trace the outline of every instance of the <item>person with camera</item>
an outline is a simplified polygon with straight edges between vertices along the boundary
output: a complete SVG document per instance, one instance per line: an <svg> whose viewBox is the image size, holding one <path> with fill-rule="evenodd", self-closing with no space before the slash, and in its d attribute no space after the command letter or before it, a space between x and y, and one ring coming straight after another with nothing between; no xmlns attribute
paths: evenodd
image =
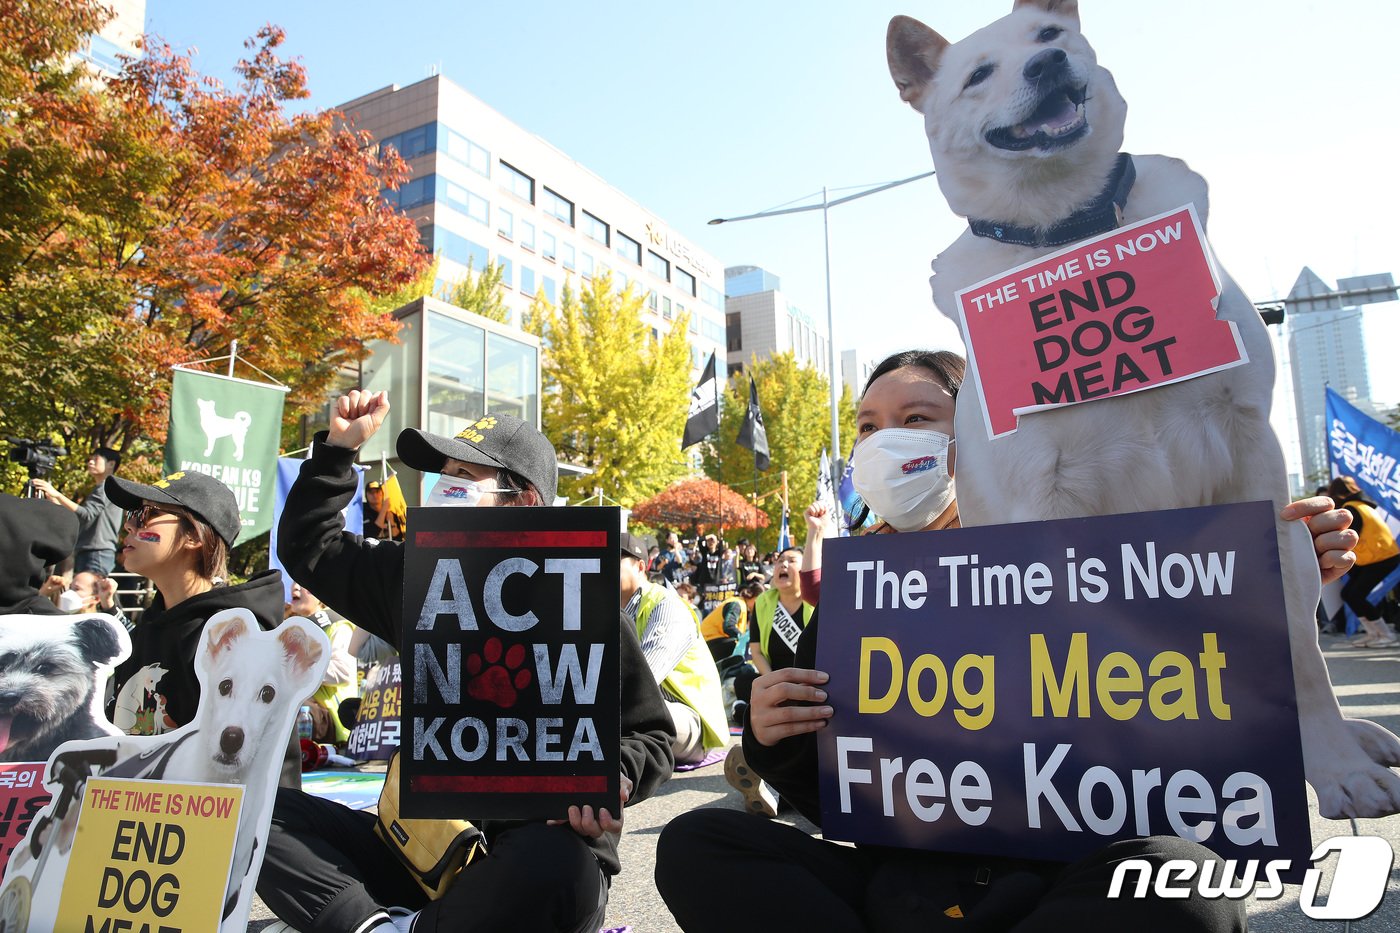
<svg viewBox="0 0 1400 933"><path fill-rule="evenodd" d="M115 473L120 463L120 454L112 448L98 446L87 458L86 467L95 484L80 503L64 495L43 478L32 478L32 487L43 497L66 508L77 515L80 529L76 546L74 568L75 573L91 572L106 577L114 569L117 544L123 519L122 509L108 499L104 486L106 479Z"/></svg>

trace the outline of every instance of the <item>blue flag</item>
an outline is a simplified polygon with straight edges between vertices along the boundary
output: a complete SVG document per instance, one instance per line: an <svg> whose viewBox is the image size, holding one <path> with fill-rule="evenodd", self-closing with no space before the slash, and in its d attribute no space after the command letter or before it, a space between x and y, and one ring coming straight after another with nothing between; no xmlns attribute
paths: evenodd
<svg viewBox="0 0 1400 933"><path fill-rule="evenodd" d="M777 550L780 553L792 546L789 530L789 516L787 504L785 502L782 510Z"/></svg>
<svg viewBox="0 0 1400 933"><path fill-rule="evenodd" d="M1329 387L1326 391L1326 407L1329 457L1332 476L1348 475L1354 478L1363 492L1393 518L1400 518L1400 434L1356 408Z"/></svg>
<svg viewBox="0 0 1400 933"><path fill-rule="evenodd" d="M288 494L299 473L304 460L299 457L278 457L274 489L274 502L269 544L269 567L282 571L285 602L290 602L292 579L277 557L278 528ZM365 468L355 464L357 487L351 500L342 512L347 530L356 535L360 534L363 526L364 488L363 476Z"/></svg>

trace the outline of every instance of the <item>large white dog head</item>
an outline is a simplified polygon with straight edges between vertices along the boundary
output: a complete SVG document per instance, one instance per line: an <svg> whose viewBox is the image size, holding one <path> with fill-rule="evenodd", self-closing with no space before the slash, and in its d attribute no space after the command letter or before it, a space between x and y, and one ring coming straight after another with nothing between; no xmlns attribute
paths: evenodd
<svg viewBox="0 0 1400 933"><path fill-rule="evenodd" d="M891 74L903 99L922 114L940 185L953 211L965 216L1043 227L1062 219L1097 196L1111 173L1122 141L1126 107L1109 73L1098 64L1093 50L1080 32L1076 0L1015 0L1012 13L953 44L919 21L901 15L891 20L887 33L887 54Z"/></svg>
<svg viewBox="0 0 1400 933"><path fill-rule="evenodd" d="M288 619L274 632L261 631L247 610L233 609L216 614L205 624L204 645L195 658L202 691L197 717L213 773L222 781L242 782L262 749L285 749L290 733L294 709L309 697L320 683L329 658L325 636L313 622L299 618Z"/></svg>

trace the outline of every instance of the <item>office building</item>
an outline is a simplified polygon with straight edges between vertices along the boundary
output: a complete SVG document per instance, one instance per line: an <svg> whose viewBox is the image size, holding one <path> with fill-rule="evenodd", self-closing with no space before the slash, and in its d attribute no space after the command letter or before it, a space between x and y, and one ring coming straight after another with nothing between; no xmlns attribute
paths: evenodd
<svg viewBox="0 0 1400 933"><path fill-rule="evenodd" d="M779 276L755 266L736 266L725 269L726 350L729 375L741 371L754 358L761 360L778 353L792 352L799 362L827 376L830 369L827 331L824 325L788 301L782 292Z"/></svg>
<svg viewBox="0 0 1400 933"><path fill-rule="evenodd" d="M1304 268L1286 299L1289 355L1291 365L1304 486L1324 481L1329 469L1325 407L1325 389L1329 387L1357 406L1367 410L1371 408L1369 378L1363 340L1362 310L1342 298L1326 297L1348 289L1355 283L1347 279L1340 280L1336 290L1327 285L1310 268Z"/></svg>
<svg viewBox="0 0 1400 933"><path fill-rule="evenodd" d="M867 381L877 365L877 361L863 360L856 349L841 350L840 357L841 379L850 390L853 399L859 399Z"/></svg>
<svg viewBox="0 0 1400 933"><path fill-rule="evenodd" d="M113 16L96 35L91 36L86 46L78 55L98 72L110 77L115 76L120 70L119 56L140 57L139 41L143 35L146 6L146 0L105 0L105 5L111 9Z"/></svg>
<svg viewBox="0 0 1400 933"><path fill-rule="evenodd" d="M405 87L390 86L345 103L339 108L384 146L392 146L409 165L413 177L390 197L416 222L424 245L440 255L439 284L448 285L493 262L502 266L506 302L516 324L537 294L556 304L565 281L572 277L575 290L599 273L609 270L618 289L631 285L645 296L643 318L654 338L669 332L675 321L688 313L692 364L697 370L714 350L724 356L723 281L720 264L642 206L538 136L528 132L440 74Z"/></svg>

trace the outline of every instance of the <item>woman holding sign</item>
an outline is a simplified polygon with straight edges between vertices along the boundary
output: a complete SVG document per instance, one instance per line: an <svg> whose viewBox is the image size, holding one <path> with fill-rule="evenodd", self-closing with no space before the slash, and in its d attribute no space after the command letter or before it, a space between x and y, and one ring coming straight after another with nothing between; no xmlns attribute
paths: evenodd
<svg viewBox="0 0 1400 933"><path fill-rule="evenodd" d="M815 838L788 824L762 822L735 810L696 810L672 820L658 843L656 881L667 904L685 931L799 929L838 931L937 929L940 923L961 922L979 930L1131 929L1135 931L1244 930L1245 915L1239 901L1106 899L1115 861L1141 857L1158 864L1174 858L1197 862L1214 857L1205 847L1173 837L1123 840L1074 865L845 846ZM881 520L866 533L898 533L959 527L954 488L954 410L965 367L962 358L950 352L909 351L886 358L871 374L860 404L852 465L854 487ZM767 672L754 681L742 749L749 766L802 814L820 826L816 735L833 715L823 688L829 675L814 669L818 626L815 616L800 635L794 667ZM1348 518L1323 497L1290 504L1284 517L1309 521L1325 579L1339 576L1351 566L1355 535L1345 530ZM724 864L741 876L757 878L782 897L746 900L741 910L716 912L693 879L713 864ZM818 603L823 512L809 509L809 534L802 593L812 603Z"/></svg>
<svg viewBox="0 0 1400 933"><path fill-rule="evenodd" d="M567 825L520 821L482 821L488 853L457 874L440 898L432 901L375 830L375 816L305 794L280 791L257 892L278 917L301 932L391 933L395 931L595 931L604 920L610 877L617 872L621 810L570 807ZM288 496L279 529L278 555L293 579L360 626L398 648L402 634L405 546L394 541L369 541L344 529L341 511L357 488L353 467L358 448L379 430L390 408L386 395L354 391L338 400L328 434L319 435ZM553 445L532 426L504 413L484 417L453 438L409 429L399 435L396 449L408 467L442 475L427 504L463 507L526 507L552 504L556 492L557 466ZM620 624L622 805L647 798L671 774L674 729L631 624Z"/></svg>

